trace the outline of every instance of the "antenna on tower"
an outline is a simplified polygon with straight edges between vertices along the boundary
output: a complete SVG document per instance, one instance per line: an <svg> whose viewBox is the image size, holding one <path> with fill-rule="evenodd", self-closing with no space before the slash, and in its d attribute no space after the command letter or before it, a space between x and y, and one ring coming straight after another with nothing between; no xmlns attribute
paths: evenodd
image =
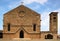
<svg viewBox="0 0 60 41"><path fill-rule="evenodd" d="M21 2L21 4L22 6L24 2Z"/></svg>

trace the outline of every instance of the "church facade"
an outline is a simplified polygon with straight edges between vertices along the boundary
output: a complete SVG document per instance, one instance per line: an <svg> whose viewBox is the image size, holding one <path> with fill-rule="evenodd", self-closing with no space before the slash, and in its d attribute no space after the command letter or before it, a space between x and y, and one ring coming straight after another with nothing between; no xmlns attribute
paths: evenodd
<svg viewBox="0 0 60 41"><path fill-rule="evenodd" d="M50 24L49 23L50 27L49 25L50 28L49 29L51 30L47 31L40 31L41 29L40 30L41 26L41 15L27 7L23 5L20 5L20 6L10 11L5 14L4 13L3 22L3 33L2 31L3 35L2 33L3 37L2 35L3 39L9 39L18 38L22 38L35 39L57 39L57 35L58 29L57 31L58 27L58 17L57 19L58 15L58 12L51 12L49 16L50 16L50 22L49 20Z"/></svg>

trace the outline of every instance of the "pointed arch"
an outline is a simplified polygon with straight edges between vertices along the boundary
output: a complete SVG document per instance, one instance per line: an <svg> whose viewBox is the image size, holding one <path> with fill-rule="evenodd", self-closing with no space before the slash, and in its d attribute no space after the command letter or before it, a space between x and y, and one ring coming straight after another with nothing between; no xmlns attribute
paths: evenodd
<svg viewBox="0 0 60 41"><path fill-rule="evenodd" d="M20 38L24 38L24 31L22 29L20 32Z"/></svg>

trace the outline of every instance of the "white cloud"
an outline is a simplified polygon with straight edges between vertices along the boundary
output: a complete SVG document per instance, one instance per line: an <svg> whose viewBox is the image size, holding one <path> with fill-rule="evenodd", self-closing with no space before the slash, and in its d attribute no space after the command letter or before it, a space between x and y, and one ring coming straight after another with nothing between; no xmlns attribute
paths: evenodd
<svg viewBox="0 0 60 41"><path fill-rule="evenodd" d="M46 3L48 0L19 0L21 1L16 1L12 2L8 5L9 9L10 7L11 9L16 7L17 6L21 5L21 2L25 2L22 4L26 4L24 5L29 4L30 4L34 2L42 4ZM35 7L40 8L38 6Z"/></svg>
<svg viewBox="0 0 60 41"><path fill-rule="evenodd" d="M46 3L48 0L21 0L26 4L30 4L34 2L42 4Z"/></svg>
<svg viewBox="0 0 60 41"><path fill-rule="evenodd" d="M49 14L51 13L47 12L45 12L41 14L41 20L42 18L41 25L41 31L49 31Z"/></svg>
<svg viewBox="0 0 60 41"><path fill-rule="evenodd" d="M33 5L30 7L29 8L35 11L37 11L40 7L38 4L37 5Z"/></svg>
<svg viewBox="0 0 60 41"><path fill-rule="evenodd" d="M58 30L59 32L58 33L60 34L60 12L58 15Z"/></svg>

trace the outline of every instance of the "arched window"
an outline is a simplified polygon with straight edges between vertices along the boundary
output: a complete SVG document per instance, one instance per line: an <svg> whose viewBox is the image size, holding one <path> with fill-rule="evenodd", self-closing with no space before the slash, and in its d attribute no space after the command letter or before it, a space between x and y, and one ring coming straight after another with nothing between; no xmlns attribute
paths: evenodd
<svg viewBox="0 0 60 41"><path fill-rule="evenodd" d="M33 24L33 31L36 31L36 24Z"/></svg>
<svg viewBox="0 0 60 41"><path fill-rule="evenodd" d="M8 23L8 31L10 31L10 23Z"/></svg>
<svg viewBox="0 0 60 41"><path fill-rule="evenodd" d="M45 39L53 39L53 35L49 34L45 36Z"/></svg>

